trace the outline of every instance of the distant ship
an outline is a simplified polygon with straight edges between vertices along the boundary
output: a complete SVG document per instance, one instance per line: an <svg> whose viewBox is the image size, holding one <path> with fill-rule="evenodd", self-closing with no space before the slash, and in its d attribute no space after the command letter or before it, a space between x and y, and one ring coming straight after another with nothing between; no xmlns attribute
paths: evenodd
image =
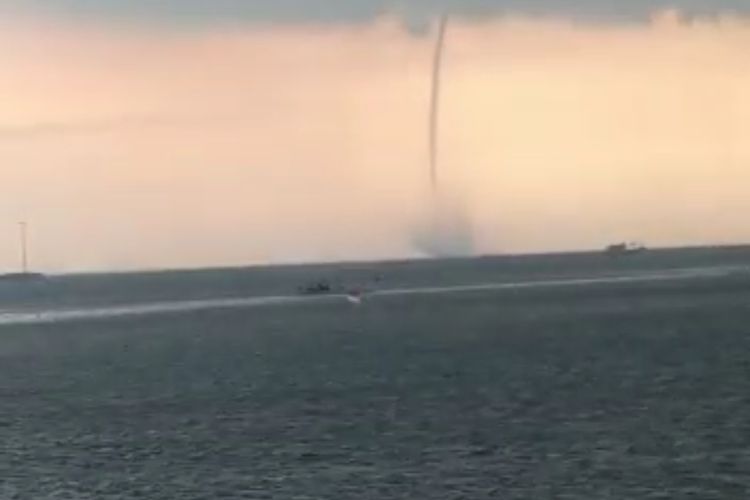
<svg viewBox="0 0 750 500"><path fill-rule="evenodd" d="M618 243L616 244L611 244L605 248L605 254L609 256L615 257L633 255L642 253L646 251L646 247L639 243Z"/></svg>
<svg viewBox="0 0 750 500"><path fill-rule="evenodd" d="M19 225L20 232L19 233L21 261L21 271L17 272L0 274L0 283L35 283L46 280L46 276L43 274L35 272L30 272L28 269L28 253L27 230L27 226L25 222L21 222Z"/></svg>

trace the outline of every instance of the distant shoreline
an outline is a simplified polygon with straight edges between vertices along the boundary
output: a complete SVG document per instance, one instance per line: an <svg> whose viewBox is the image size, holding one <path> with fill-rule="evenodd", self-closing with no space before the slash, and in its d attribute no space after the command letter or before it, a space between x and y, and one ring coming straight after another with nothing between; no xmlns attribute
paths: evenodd
<svg viewBox="0 0 750 500"><path fill-rule="evenodd" d="M54 272L44 274L32 273L38 277L53 276L57 277L141 275L192 274L238 271L242 272L305 269L313 269L328 270L342 268L355 268L377 266L399 266L426 264L442 261L456 263L478 261L527 261L541 259L600 257L612 260L603 249L571 250L549 251L543 252L483 254L466 257L411 257L407 258L357 259L333 261L317 261L224 266L220 265L202 267L149 268L118 270L105 270ZM623 259L638 259L644 256L665 256L672 253L684 253L697 254L719 252L747 252L750 259L750 244L718 244L716 245L700 245L669 247L648 247L641 256L624 256ZM22 273L0 275L0 282L3 276L14 276Z"/></svg>
<svg viewBox="0 0 750 500"><path fill-rule="evenodd" d="M41 273L27 272L20 272L18 273L12 273L0 274L0 283L5 282L34 282L41 281L46 279L46 275Z"/></svg>

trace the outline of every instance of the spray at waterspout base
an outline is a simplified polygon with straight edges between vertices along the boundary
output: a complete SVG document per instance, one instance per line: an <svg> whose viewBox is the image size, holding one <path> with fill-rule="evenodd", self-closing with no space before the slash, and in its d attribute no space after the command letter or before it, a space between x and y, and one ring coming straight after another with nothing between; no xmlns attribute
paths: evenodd
<svg viewBox="0 0 750 500"><path fill-rule="evenodd" d="M475 254L473 228L466 209L457 196L451 196L436 190L430 198L427 211L417 223L412 235L413 243L416 249L425 256L439 258L468 257Z"/></svg>

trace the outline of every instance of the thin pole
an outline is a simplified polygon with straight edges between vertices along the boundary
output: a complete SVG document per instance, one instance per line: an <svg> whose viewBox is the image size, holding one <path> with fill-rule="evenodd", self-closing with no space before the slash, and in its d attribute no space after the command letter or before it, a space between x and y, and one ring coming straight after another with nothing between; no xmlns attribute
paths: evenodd
<svg viewBox="0 0 750 500"><path fill-rule="evenodd" d="M438 146L440 103L441 79L441 70L446 33L448 25L448 14L443 14L440 18L439 22L437 39L433 62L432 85L432 90L430 106L429 127L430 163L430 180L433 191L437 190L438 184Z"/></svg>
<svg viewBox="0 0 750 500"><path fill-rule="evenodd" d="M22 271L25 275L28 271L28 262L27 239L27 226L26 222L19 222L20 237L21 257L21 265Z"/></svg>

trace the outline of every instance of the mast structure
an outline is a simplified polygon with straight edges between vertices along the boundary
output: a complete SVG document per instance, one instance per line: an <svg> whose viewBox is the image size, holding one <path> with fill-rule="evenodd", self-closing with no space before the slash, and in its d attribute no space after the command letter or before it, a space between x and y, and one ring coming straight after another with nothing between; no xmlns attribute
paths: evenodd
<svg viewBox="0 0 750 500"><path fill-rule="evenodd" d="M19 222L20 253L21 261L21 270L23 274L28 274L28 257L27 226L27 222Z"/></svg>

